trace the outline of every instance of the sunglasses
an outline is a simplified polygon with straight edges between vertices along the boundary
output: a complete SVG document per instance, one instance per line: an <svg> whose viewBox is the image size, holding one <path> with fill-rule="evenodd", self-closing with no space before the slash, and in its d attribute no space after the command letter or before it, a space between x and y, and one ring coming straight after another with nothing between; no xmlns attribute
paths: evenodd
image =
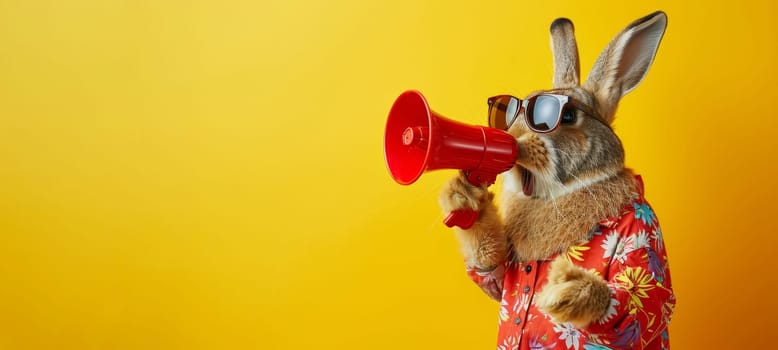
<svg viewBox="0 0 778 350"><path fill-rule="evenodd" d="M509 95L500 95L492 97L488 99L489 111L489 126L503 130L507 130L512 125L522 109L525 109L525 114L527 126L533 131L540 133L546 133L554 131L561 124L571 124L576 122L576 114L572 107L572 101L570 97L565 95L547 94L540 94L531 97L525 100Z"/></svg>

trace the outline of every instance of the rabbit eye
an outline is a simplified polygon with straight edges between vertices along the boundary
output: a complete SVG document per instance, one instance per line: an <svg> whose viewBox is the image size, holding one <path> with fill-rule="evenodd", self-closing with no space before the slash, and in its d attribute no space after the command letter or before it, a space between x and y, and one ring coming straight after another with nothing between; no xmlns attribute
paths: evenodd
<svg viewBox="0 0 778 350"><path fill-rule="evenodd" d="M575 123L577 119L575 111L571 108L566 108L563 112L561 123L564 124L571 124Z"/></svg>

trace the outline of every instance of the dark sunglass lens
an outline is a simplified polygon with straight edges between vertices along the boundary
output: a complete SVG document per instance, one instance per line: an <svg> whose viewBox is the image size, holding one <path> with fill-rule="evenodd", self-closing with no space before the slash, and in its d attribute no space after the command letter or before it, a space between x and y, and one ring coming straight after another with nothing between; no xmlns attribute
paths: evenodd
<svg viewBox="0 0 778 350"><path fill-rule="evenodd" d="M533 104L528 107L528 121L533 129L540 131L548 131L555 127L559 121L561 104L558 99L552 96L541 95L537 97Z"/></svg>
<svg viewBox="0 0 778 350"><path fill-rule="evenodd" d="M490 126L498 129L507 130L514 121L520 107L520 100L511 96L498 96L492 100L489 111L489 122Z"/></svg>

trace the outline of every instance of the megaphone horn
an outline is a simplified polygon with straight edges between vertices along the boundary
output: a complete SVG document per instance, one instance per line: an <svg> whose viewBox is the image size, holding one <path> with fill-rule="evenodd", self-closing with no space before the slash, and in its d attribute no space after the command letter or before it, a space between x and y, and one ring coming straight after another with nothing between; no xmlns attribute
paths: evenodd
<svg viewBox="0 0 778 350"><path fill-rule="evenodd" d="M413 184L424 172L439 169L458 169L464 171L469 182L476 186L493 184L497 175L512 168L519 153L516 141L512 136L501 130L487 127L470 125L446 118L431 110L424 96L418 91L410 90L401 94L395 101L389 113L385 131L385 157L388 170L395 181L403 185ZM476 221L478 215L473 211L456 211L443 221L450 227L454 225L467 229Z"/></svg>

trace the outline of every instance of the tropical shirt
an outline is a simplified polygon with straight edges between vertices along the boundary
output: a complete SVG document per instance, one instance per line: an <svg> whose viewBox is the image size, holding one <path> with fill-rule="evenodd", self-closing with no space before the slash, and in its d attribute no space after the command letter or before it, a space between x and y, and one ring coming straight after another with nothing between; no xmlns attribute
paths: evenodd
<svg viewBox="0 0 778 350"><path fill-rule="evenodd" d="M584 349L669 349L668 325L675 303L662 233L655 214L644 198L642 182L638 176L640 198L623 208L619 216L607 218L599 222L591 232L589 239L545 260L520 262L507 262L488 272L481 272L471 266L466 267L468 275L492 298L500 301L498 341L497 350ZM548 268L552 260L563 254L564 258L603 277L611 289L610 305L605 315L585 328L576 328L568 323L557 323L533 305L533 298L537 292L542 290L547 281Z"/></svg>

